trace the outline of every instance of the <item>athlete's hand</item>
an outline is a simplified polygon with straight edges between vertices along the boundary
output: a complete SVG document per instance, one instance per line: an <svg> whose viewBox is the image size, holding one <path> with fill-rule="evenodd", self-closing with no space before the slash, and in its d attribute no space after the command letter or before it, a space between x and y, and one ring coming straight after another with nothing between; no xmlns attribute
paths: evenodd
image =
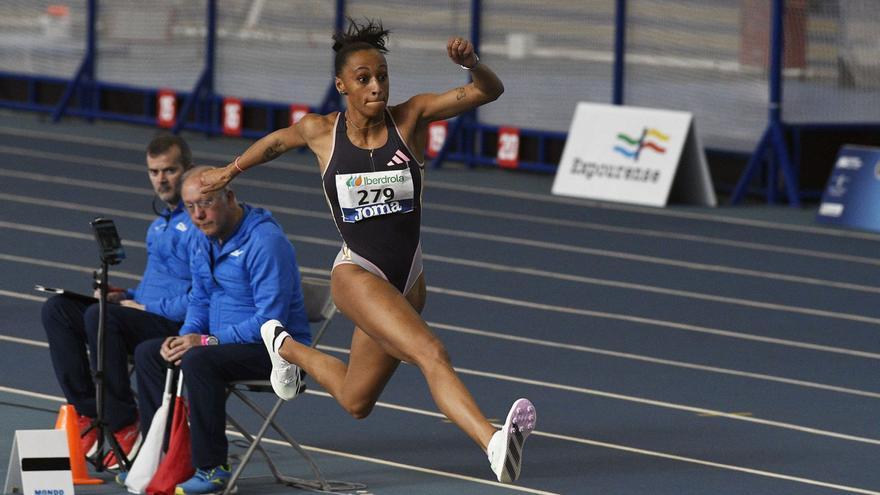
<svg viewBox="0 0 880 495"><path fill-rule="evenodd" d="M466 39L459 37L452 37L448 40L447 47L448 57L456 64L464 66L472 69L477 63L477 59L475 54L473 45Z"/></svg>
<svg viewBox="0 0 880 495"><path fill-rule="evenodd" d="M234 169L234 165L231 163L225 167L217 168L206 171L200 177L201 189L201 193L205 194L220 190L226 186L234 177L230 169Z"/></svg>

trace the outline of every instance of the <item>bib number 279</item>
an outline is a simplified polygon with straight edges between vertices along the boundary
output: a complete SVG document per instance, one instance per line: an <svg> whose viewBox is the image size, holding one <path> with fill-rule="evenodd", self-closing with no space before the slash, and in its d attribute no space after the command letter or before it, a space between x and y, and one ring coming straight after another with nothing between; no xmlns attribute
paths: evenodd
<svg viewBox="0 0 880 495"><path fill-rule="evenodd" d="M394 190L391 188L381 188L379 189L360 190L356 192L359 196L358 205L374 204L379 202L380 197L386 202L393 200L394 196ZM372 200L369 199L372 193Z"/></svg>

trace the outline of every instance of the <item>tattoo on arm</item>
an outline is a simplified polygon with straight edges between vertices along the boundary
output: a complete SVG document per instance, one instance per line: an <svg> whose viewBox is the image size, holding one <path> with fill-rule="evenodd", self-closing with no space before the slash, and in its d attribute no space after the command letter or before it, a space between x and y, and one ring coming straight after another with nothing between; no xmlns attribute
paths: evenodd
<svg viewBox="0 0 880 495"><path fill-rule="evenodd" d="M276 141L267 147L263 155L264 161L270 161L279 156L283 153L284 149L283 144L280 140L276 140Z"/></svg>
<svg viewBox="0 0 880 495"><path fill-rule="evenodd" d="M465 98L466 96L466 92L464 87L461 87L457 88L456 100L459 101Z"/></svg>

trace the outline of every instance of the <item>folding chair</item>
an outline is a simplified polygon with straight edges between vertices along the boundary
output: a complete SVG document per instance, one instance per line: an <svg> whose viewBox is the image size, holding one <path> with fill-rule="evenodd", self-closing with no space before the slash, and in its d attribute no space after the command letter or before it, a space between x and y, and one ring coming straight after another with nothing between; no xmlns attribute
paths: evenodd
<svg viewBox="0 0 880 495"><path fill-rule="evenodd" d="M285 401L278 398L271 410L267 413L246 396L246 392L262 392L275 394L268 380L248 380L231 382L228 393L234 395L262 418L263 422L256 435L252 435L236 420L227 413L227 420L245 439L249 445L232 475L223 494L226 495L232 492L243 470L250 460L255 450L259 450L266 459L272 473L277 482L301 489L324 493L352 492L366 488L364 484L330 480L326 480L311 456L284 430L275 422L274 418ZM302 286L306 313L311 324L321 323L313 337L312 346L316 346L336 312L336 308L332 300L329 281L308 277L302 277ZM260 443L270 425L285 441L305 459L316 479L309 480L283 475Z"/></svg>

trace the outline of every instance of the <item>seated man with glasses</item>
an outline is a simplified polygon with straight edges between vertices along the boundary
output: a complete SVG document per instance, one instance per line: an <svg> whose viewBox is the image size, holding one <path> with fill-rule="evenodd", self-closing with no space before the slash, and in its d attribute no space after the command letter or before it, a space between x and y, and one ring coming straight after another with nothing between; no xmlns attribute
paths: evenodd
<svg viewBox="0 0 880 495"><path fill-rule="evenodd" d="M200 177L212 167L197 167L185 174L182 192L183 203L193 222L203 235L197 236L190 264L193 286L185 321L178 336L147 341L138 346L135 353L142 419L149 420L161 403L166 363L179 364L189 398L193 464L197 471L193 478L177 486L176 494L199 494L221 491L231 475L227 460L228 445L225 433L225 405L227 383L238 380L263 380L270 375L272 365L261 338L260 327L265 321L277 319L291 330L294 339L308 345L311 335L305 311L295 251L279 225L268 211L237 202L234 192L226 189L202 195Z"/></svg>
<svg viewBox="0 0 880 495"><path fill-rule="evenodd" d="M142 280L134 290L112 288L108 295L104 343L104 418L123 452L130 458L136 454L141 438L138 427L138 412L130 386L128 357L142 340L176 334L185 316L191 282L189 252L191 240L195 231L181 201L182 176L192 165L190 148L182 138L160 134L149 143L146 153L148 175L154 191L164 207L157 212L154 199L153 210L159 215L146 230L147 260ZM99 305L59 294L47 300L42 307L42 319L56 376L67 401L74 406L78 414L82 452L89 457L95 449L98 430L92 427L96 413L96 392L91 371L96 368ZM103 460L104 466L112 469L119 465L115 455L111 450Z"/></svg>

